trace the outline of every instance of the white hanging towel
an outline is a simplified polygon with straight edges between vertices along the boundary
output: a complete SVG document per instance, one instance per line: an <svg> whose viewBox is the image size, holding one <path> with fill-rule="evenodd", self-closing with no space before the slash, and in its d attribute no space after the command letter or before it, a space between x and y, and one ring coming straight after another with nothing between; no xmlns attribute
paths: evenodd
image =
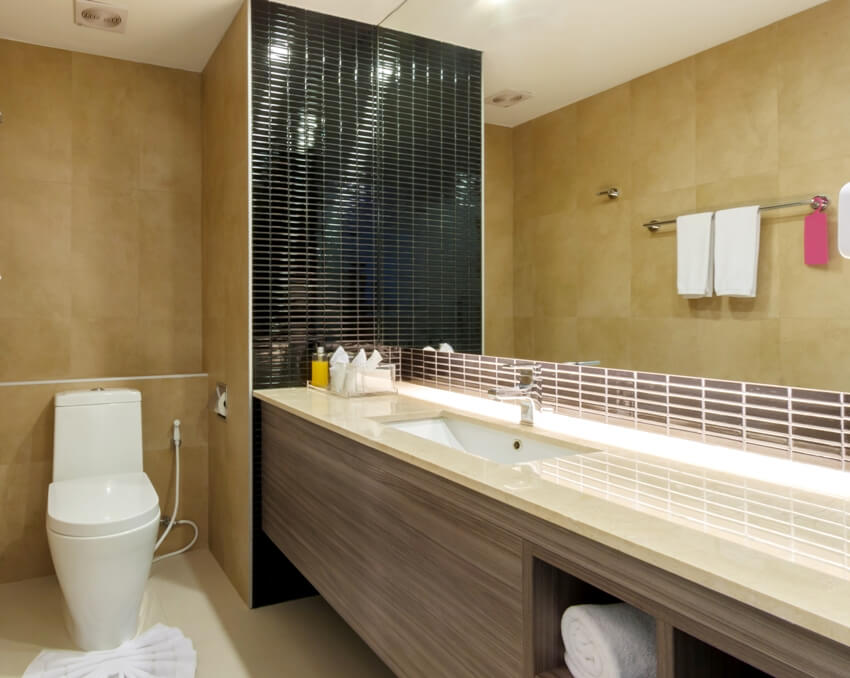
<svg viewBox="0 0 850 678"><path fill-rule="evenodd" d="M713 212L681 216L677 218L677 286L679 295L689 298L698 298L712 295L713 285L713 256L714 252L713 241L714 235Z"/></svg>
<svg viewBox="0 0 850 678"><path fill-rule="evenodd" d="M714 285L717 295L740 297L756 297L760 235L760 213L759 206L749 206L719 211L715 215Z"/></svg>

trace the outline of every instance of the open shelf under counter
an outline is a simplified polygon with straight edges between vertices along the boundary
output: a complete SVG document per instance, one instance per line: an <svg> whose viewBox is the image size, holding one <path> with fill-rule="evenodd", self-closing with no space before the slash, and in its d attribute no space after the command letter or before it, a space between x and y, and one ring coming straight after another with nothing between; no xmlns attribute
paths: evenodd
<svg viewBox="0 0 850 678"><path fill-rule="evenodd" d="M619 603L626 602L653 616L656 627L657 678L765 678L800 675L781 666L776 673L766 673L735 656L679 629L668 622L665 610L612 582L606 582L603 576L594 576L592 584L560 567L571 569L574 564L553 554L543 554L534 546L526 545L525 554L526 585L525 596L525 617L526 641L530 652L527 661L535 678L573 678L571 673L564 665L564 645L561 637L560 620L565 610L571 605ZM739 654L749 659L747 648ZM751 656L758 662L757 654Z"/></svg>
<svg viewBox="0 0 850 678"><path fill-rule="evenodd" d="M567 668L563 667L554 669L537 674L535 678L574 678L570 672Z"/></svg>

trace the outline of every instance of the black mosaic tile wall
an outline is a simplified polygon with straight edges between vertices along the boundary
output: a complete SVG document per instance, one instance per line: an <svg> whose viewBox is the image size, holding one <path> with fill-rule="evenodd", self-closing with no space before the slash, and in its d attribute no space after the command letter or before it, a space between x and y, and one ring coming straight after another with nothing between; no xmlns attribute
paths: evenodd
<svg viewBox="0 0 850 678"><path fill-rule="evenodd" d="M481 349L481 58L478 52L262 0L252 0L252 285L253 381L256 388L304 385L315 345L380 348L386 362L400 365L399 345L417 345L446 340L469 352ZM263 533L261 522L261 445L259 409L255 408L253 455L253 604L261 605L311 594L312 588Z"/></svg>
<svg viewBox="0 0 850 678"><path fill-rule="evenodd" d="M422 346L447 341L460 351L477 352L481 351L481 122L481 56L478 52L395 31L378 30L377 87L379 106L379 143L377 147L378 249L378 316L380 341L403 346Z"/></svg>
<svg viewBox="0 0 850 678"><path fill-rule="evenodd" d="M747 450L753 452L850 471L850 393L721 380L587 366L458 353L452 354L406 348L401 350L402 380L479 396L490 388L515 385L515 373L511 365L538 365L540 376L537 394L543 407L564 414Z"/></svg>
<svg viewBox="0 0 850 678"><path fill-rule="evenodd" d="M480 350L481 306L481 61L479 52L262 0L252 2L252 102L253 316L254 382L257 387L297 385L307 377L309 355L315 345L420 345L445 339L465 351Z"/></svg>

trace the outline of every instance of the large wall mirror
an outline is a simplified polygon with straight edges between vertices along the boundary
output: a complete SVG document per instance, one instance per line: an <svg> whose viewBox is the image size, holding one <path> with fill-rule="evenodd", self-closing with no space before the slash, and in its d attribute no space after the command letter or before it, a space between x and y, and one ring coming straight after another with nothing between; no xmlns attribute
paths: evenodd
<svg viewBox="0 0 850 678"><path fill-rule="evenodd" d="M409 0L385 24L484 50L484 97L507 91L531 97L509 106L485 104L485 354L559 361L599 361L602 366L846 390L850 379L850 262L840 257L836 245L837 192L850 178L850 6L844 0L669 3L570 3L559 0ZM822 193L829 195L829 263L817 266L805 265L803 233L806 205L762 213L756 296L749 298L715 296L689 300L677 294L677 235L675 225L651 234L642 223L705 210L803 200ZM620 197L613 199L603 192L616 186Z"/></svg>

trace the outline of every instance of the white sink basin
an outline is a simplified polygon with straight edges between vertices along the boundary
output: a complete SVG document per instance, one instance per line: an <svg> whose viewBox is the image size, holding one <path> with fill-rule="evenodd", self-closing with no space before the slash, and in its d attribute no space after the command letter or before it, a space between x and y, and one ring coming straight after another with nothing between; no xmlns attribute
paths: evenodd
<svg viewBox="0 0 850 678"><path fill-rule="evenodd" d="M386 426L502 464L515 464L559 457L566 457L581 453L596 452L600 450L567 442L561 443L548 441L531 433L527 434L490 424L444 414L440 416L391 422L385 422Z"/></svg>

